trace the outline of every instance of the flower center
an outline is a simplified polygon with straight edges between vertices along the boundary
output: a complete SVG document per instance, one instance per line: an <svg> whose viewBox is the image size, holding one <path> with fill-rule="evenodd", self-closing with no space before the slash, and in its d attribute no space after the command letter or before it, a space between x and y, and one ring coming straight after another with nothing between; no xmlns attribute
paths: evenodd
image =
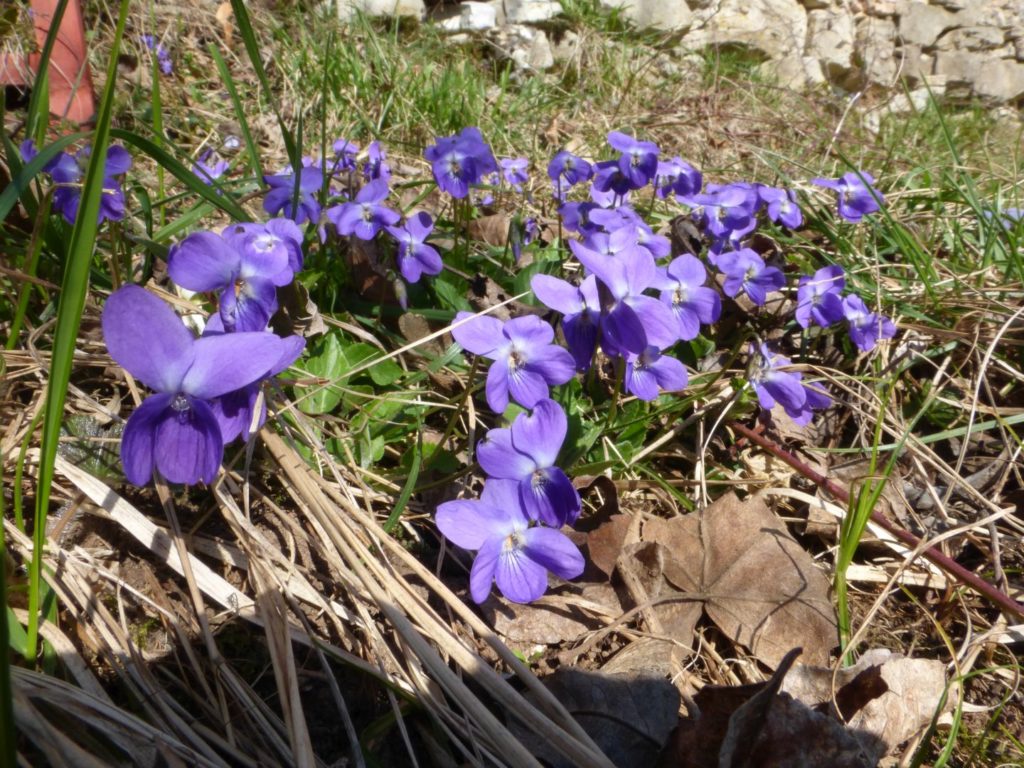
<svg viewBox="0 0 1024 768"><path fill-rule="evenodd" d="M525 545L525 539L521 531L515 531L506 538L503 545L504 551L516 551L522 549Z"/></svg>
<svg viewBox="0 0 1024 768"><path fill-rule="evenodd" d="M515 372L526 366L527 359L520 350L512 349L509 354L508 359L508 365L510 372Z"/></svg>
<svg viewBox="0 0 1024 768"><path fill-rule="evenodd" d="M687 286L680 284L675 290L673 300L674 304L679 305L686 303L689 299L689 291Z"/></svg>

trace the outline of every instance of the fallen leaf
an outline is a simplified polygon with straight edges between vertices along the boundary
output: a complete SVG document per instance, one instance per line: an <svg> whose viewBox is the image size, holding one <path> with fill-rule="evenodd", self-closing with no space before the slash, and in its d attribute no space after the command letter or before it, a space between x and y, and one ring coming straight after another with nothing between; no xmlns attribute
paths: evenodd
<svg viewBox="0 0 1024 768"><path fill-rule="evenodd" d="M783 658L776 673L769 682L739 686L706 686L693 696L689 716L683 717L658 762L660 768L807 768L813 766L828 766L832 768L870 768L877 762L864 749L855 734L827 714L818 712L780 691L786 674L799 651L795 650Z"/></svg>
<svg viewBox="0 0 1024 768"><path fill-rule="evenodd" d="M615 569L616 562L621 553L634 518L630 515L622 514L614 514L605 522L586 534L587 547L591 562L601 571L610 577Z"/></svg>
<svg viewBox="0 0 1024 768"><path fill-rule="evenodd" d="M613 763L624 768L653 765L677 722L680 696L674 685L665 679L648 675L612 675L562 667L543 680L543 684L563 705ZM575 765L538 739L532 731L513 720L512 730L521 741L530 746L536 756L553 768L575 768Z"/></svg>
<svg viewBox="0 0 1024 768"><path fill-rule="evenodd" d="M549 604L543 601L530 604L517 604L500 597L493 596L480 606L485 618L510 646L520 650L532 645L554 645L574 640L583 634L605 626L609 621L581 607L569 604ZM624 610L613 588L609 584L583 584L577 595L583 602L588 602L600 607L606 616L619 616Z"/></svg>
<svg viewBox="0 0 1024 768"><path fill-rule="evenodd" d="M467 230L470 237L475 240L482 241L494 247L504 247L508 240L511 219L507 214L497 213L476 218L468 223Z"/></svg>
<svg viewBox="0 0 1024 768"><path fill-rule="evenodd" d="M813 664L826 665L837 638L834 610L829 597L829 581L807 553L792 539L783 523L768 508L760 494L741 502L733 492L720 498L702 512L668 520L653 518L645 523L642 534L643 541L660 543L669 555L663 558L664 577L674 588L702 601L709 618L730 638L749 649L755 656L774 670L793 645L803 646L805 655Z"/></svg>
<svg viewBox="0 0 1024 768"><path fill-rule="evenodd" d="M878 751L879 758L890 752L929 724L940 704L946 687L946 666L939 660L911 659L884 649L873 649L863 654L854 666L838 670L835 676L835 697L836 707L867 748L872 747ZM831 705L833 690L833 670L807 665L798 665L786 679L783 690L810 707Z"/></svg>

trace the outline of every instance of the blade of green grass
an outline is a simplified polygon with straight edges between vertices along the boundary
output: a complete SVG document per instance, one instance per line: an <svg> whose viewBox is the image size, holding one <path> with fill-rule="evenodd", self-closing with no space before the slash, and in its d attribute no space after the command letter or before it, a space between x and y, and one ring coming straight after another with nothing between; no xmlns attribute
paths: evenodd
<svg viewBox="0 0 1024 768"><path fill-rule="evenodd" d="M251 217L227 194L218 194L217 190L207 185L182 163L154 142L133 132L122 129L111 128L110 136L132 145L150 157L173 175L191 191L199 195L238 221L250 221Z"/></svg>
<svg viewBox="0 0 1024 768"><path fill-rule="evenodd" d="M10 668L11 656L10 651L13 625L21 629L14 618L8 602L6 583L6 548L4 527L2 523L6 512L3 502L4 494L0 493L0 765L13 766L17 765L15 747L14 715ZM2 466L0 466L0 476L2 476Z"/></svg>
<svg viewBox="0 0 1024 768"><path fill-rule="evenodd" d="M152 69L152 88L151 88L153 108L152 107L154 143L162 148L164 143L163 120L163 114L160 84L161 71L158 57L154 55L151 59ZM157 165L157 200L164 201L166 197L165 186L165 169L163 165ZM166 207L161 201L159 211L159 226L163 227L166 222Z"/></svg>
<svg viewBox="0 0 1024 768"><path fill-rule="evenodd" d="M39 463L33 537L33 556L30 564L29 617L26 643L29 663L35 663L38 640L42 563L46 537L46 521L64 407L80 323L88 290L89 274L98 226L98 218L105 172L106 152L111 137L111 122L117 78L118 55L128 15L130 0L121 0L93 144L96 150L91 154L85 176L80 206L70 238L60 296L44 413L43 432Z"/></svg>
<svg viewBox="0 0 1024 768"><path fill-rule="evenodd" d="M231 100L246 146L252 171L261 185L264 175L259 151L249 126L246 115L233 78L222 55L215 45L209 44L208 49L216 64L219 73Z"/></svg>
<svg viewBox="0 0 1024 768"><path fill-rule="evenodd" d="M249 58L262 88L266 100L276 117L280 127L290 161L294 168L299 168L301 164L301 157L295 140L282 118L275 94L271 87L261 59L259 45L254 32L244 0L231 0L232 9Z"/></svg>

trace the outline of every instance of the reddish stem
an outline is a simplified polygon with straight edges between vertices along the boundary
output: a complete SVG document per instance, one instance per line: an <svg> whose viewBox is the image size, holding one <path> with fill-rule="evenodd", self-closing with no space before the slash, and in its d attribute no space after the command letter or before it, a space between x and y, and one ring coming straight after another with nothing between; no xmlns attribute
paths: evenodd
<svg viewBox="0 0 1024 768"><path fill-rule="evenodd" d="M948 574L1001 608L1019 617L1024 617L1024 606L934 547L928 547L920 551L922 555ZM734 430L783 461L807 478L823 487L836 498L846 504L850 503L850 494L845 488L821 474L795 456L765 437L746 426L732 421L729 426ZM921 540L911 533L897 526L873 510L869 519L915 551L921 544Z"/></svg>

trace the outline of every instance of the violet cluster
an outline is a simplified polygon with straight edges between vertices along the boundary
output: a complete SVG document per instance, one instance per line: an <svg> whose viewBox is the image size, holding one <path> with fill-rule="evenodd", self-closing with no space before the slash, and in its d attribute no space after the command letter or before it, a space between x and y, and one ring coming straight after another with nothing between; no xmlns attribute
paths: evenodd
<svg viewBox="0 0 1024 768"><path fill-rule="evenodd" d="M535 402L530 413L520 413L509 428L491 429L477 447L478 461L487 476L480 499L448 501L438 506L436 517L437 526L446 538L462 548L477 551L470 573L470 594L477 603L487 600L493 582L507 599L521 603L532 602L547 592L549 572L566 580L581 575L585 564L582 554L561 528L574 523L581 510L580 497L568 477L555 463L567 433L568 425L566 414L559 404L547 397Z"/></svg>
<svg viewBox="0 0 1024 768"><path fill-rule="evenodd" d="M82 186L92 147L86 144L74 154L59 152L43 169L50 177L54 185L53 198L53 208L61 213L64 219L71 224L75 222L81 200ZM99 211L97 217L99 224L105 220L122 221L126 214L126 199L119 179L131 168L132 160L127 150L117 145L110 145L106 152ZM32 140L26 140L18 148L24 162L29 162L38 153Z"/></svg>
<svg viewBox="0 0 1024 768"><path fill-rule="evenodd" d="M287 369L300 355L306 343L298 336L283 338L267 330L269 320L277 309L277 289L291 282L303 263L302 234L293 220L280 218L261 223L234 223L219 233L205 231L193 232L169 250L167 273L182 288L216 295L218 310L208 318L203 334L197 339L168 305L136 284L123 287L111 294L101 315L104 337L110 356L132 375L155 391L129 417L121 444L121 457L127 479L137 485L147 485L156 470L171 483L213 482L221 465L225 445L240 437L247 441L267 418L261 384Z"/></svg>

